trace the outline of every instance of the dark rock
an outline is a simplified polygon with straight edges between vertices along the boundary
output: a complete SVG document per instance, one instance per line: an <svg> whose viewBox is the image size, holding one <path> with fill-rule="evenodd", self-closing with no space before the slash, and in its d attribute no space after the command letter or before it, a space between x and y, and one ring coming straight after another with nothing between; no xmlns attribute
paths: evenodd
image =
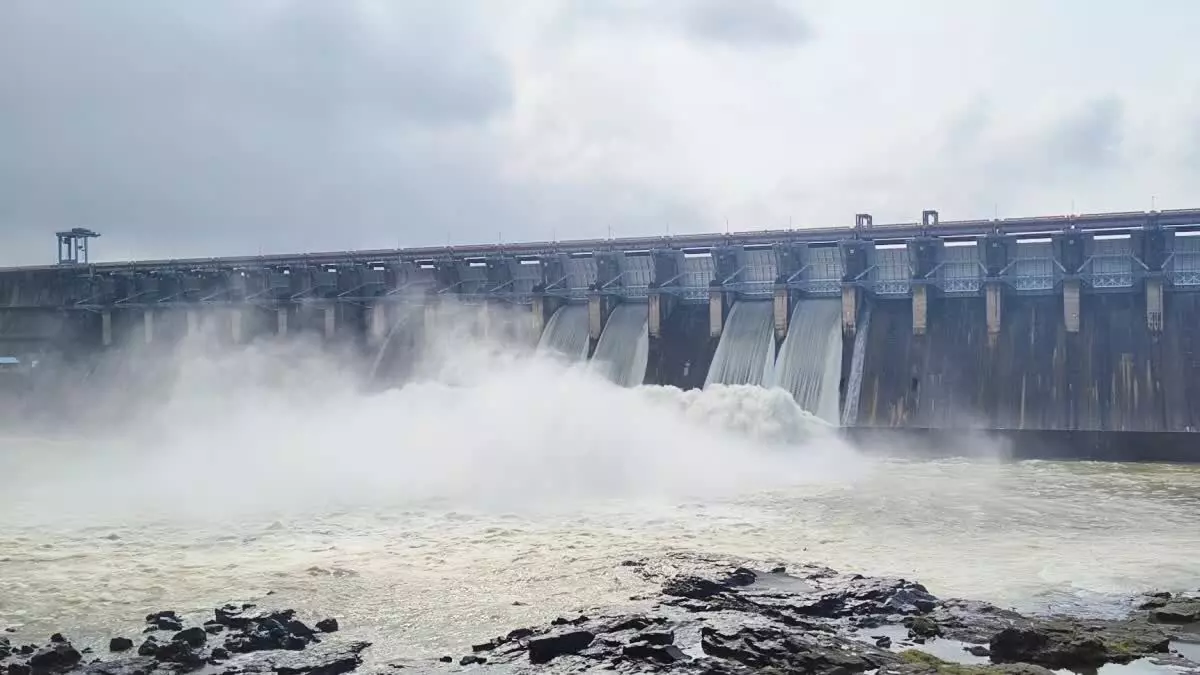
<svg viewBox="0 0 1200 675"><path fill-rule="evenodd" d="M544 664L559 656L576 653L588 647L595 638L594 634L585 630L572 631L559 633L531 639L528 642L528 650L530 662L536 664Z"/></svg>
<svg viewBox="0 0 1200 675"><path fill-rule="evenodd" d="M890 637L885 636L881 636L875 640L875 645L880 648L887 649L892 646L892 641Z"/></svg>
<svg viewBox="0 0 1200 675"><path fill-rule="evenodd" d="M362 662L360 654L370 644L365 642L355 642L346 644L322 644L303 651L271 652L244 657L245 661L236 661L239 672L260 672L273 671L277 675L338 675L355 670Z"/></svg>
<svg viewBox="0 0 1200 675"><path fill-rule="evenodd" d="M146 639L138 648L137 652L139 656L153 656L160 645L155 638L152 636Z"/></svg>
<svg viewBox="0 0 1200 675"><path fill-rule="evenodd" d="M638 634L631 639L631 643L637 643L642 642L651 645L663 646L673 644L675 639L675 635L673 631L654 631Z"/></svg>
<svg viewBox="0 0 1200 675"><path fill-rule="evenodd" d="M50 643L63 643L67 642L66 638L60 633L54 633L50 638Z"/></svg>
<svg viewBox="0 0 1200 675"><path fill-rule="evenodd" d="M1104 622L1087 622L1068 620L1051 620L1036 623L1024 628L1007 628L995 634L989 644L991 660L998 663L1031 663L1054 669L1096 668L1108 662L1125 663L1140 657L1167 653L1170 641L1165 634L1151 626L1132 623Z"/></svg>
<svg viewBox="0 0 1200 675"><path fill-rule="evenodd" d="M159 661L190 666L197 666L203 664L204 660L200 653L187 642L180 640L172 640L172 641L158 646L154 653L154 657Z"/></svg>
<svg viewBox="0 0 1200 675"><path fill-rule="evenodd" d="M439 658L439 661L443 663L452 663L454 659L450 656L443 656Z"/></svg>
<svg viewBox="0 0 1200 675"><path fill-rule="evenodd" d="M38 648L34 645L28 645L23 645L15 651L23 655L28 655L32 654L37 651Z"/></svg>
<svg viewBox="0 0 1200 675"><path fill-rule="evenodd" d="M207 637L207 633L203 628L197 627L192 627L183 630L175 634L172 639L174 641L180 641L185 643L194 648L200 648L206 643Z"/></svg>
<svg viewBox="0 0 1200 675"><path fill-rule="evenodd" d="M1175 600L1150 610L1149 617L1150 621L1157 623L1170 624L1187 624L1200 622L1200 600Z"/></svg>
<svg viewBox="0 0 1200 675"><path fill-rule="evenodd" d="M29 675L32 671L31 667L27 664L21 663L10 663L7 670L8 675Z"/></svg>
<svg viewBox="0 0 1200 675"><path fill-rule="evenodd" d="M478 664L482 665L487 663L487 659L476 655L463 656L459 663L463 666Z"/></svg>
<svg viewBox="0 0 1200 675"><path fill-rule="evenodd" d="M743 626L729 630L719 630L705 625L701 630L701 646L705 654L737 663L753 669L775 668L787 672L836 675L866 671L894 659L893 655L876 651L865 644L831 636L793 631L774 626Z"/></svg>
<svg viewBox="0 0 1200 675"><path fill-rule="evenodd" d="M228 660L231 656L229 651L222 647L216 647L211 651L210 658L217 660Z"/></svg>
<svg viewBox="0 0 1200 675"><path fill-rule="evenodd" d="M930 638L940 636L941 630L937 623L932 618L925 616L919 616L912 619L908 626L910 635L923 638Z"/></svg>
<svg viewBox="0 0 1200 675"><path fill-rule="evenodd" d="M667 595L700 600L710 598L726 591L727 587L714 581L697 577L680 577L669 581L663 587L662 592Z"/></svg>
<svg viewBox="0 0 1200 675"><path fill-rule="evenodd" d="M666 664L690 660L690 658L674 645L655 645L641 643L625 646L622 650L622 656L632 660L648 660Z"/></svg>
<svg viewBox="0 0 1200 675"><path fill-rule="evenodd" d="M139 656L124 658L113 661L98 661L90 664L84 669L85 675L149 675L157 669L159 663L152 657Z"/></svg>
<svg viewBox="0 0 1200 675"><path fill-rule="evenodd" d="M29 665L36 670L67 670L80 662L82 656L71 644L64 641L59 641L34 653L29 660Z"/></svg>
<svg viewBox="0 0 1200 675"><path fill-rule="evenodd" d="M151 624L156 623L159 619L164 618L179 621L180 619L175 611L168 610L149 614L146 617L145 622Z"/></svg>
<svg viewBox="0 0 1200 675"><path fill-rule="evenodd" d="M210 634L217 634L223 631L225 627L221 624L214 621L210 621L203 624L203 627L206 632Z"/></svg>
<svg viewBox="0 0 1200 675"><path fill-rule="evenodd" d="M327 618L317 622L314 627L320 631L326 633L331 633L339 631L339 624L336 618Z"/></svg>
<svg viewBox="0 0 1200 675"><path fill-rule="evenodd" d="M293 620L287 622L285 626L288 631L293 635L303 638L311 638L315 635L315 631L301 621L293 619Z"/></svg>
<svg viewBox="0 0 1200 675"><path fill-rule="evenodd" d="M510 642L523 639L531 636L535 633L532 629L526 628L520 628L510 631L505 637L505 641Z"/></svg>
<svg viewBox="0 0 1200 675"><path fill-rule="evenodd" d="M132 648L134 644L132 640L124 637L113 637L109 643L109 651L114 652L121 652L126 651Z"/></svg>
<svg viewBox="0 0 1200 675"><path fill-rule="evenodd" d="M502 642L496 640L492 640L485 643L477 644L472 646L472 651L476 653L493 650L502 644Z"/></svg>
<svg viewBox="0 0 1200 675"><path fill-rule="evenodd" d="M988 647L981 645L971 645L963 648L965 651L977 657L988 657L991 653Z"/></svg>
<svg viewBox="0 0 1200 675"><path fill-rule="evenodd" d="M183 627L182 622L175 618L163 616L156 619L152 624L157 630L166 631L180 631Z"/></svg>

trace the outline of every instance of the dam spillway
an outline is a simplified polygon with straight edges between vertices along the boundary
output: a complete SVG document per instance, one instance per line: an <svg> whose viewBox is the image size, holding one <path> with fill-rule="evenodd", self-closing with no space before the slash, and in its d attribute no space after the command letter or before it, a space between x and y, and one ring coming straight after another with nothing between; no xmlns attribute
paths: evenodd
<svg viewBox="0 0 1200 675"><path fill-rule="evenodd" d="M402 379L419 366L423 332L440 320L436 306L476 306L463 332L472 336L521 342L590 362L589 367L620 385L658 384L689 388L725 383L781 387L808 411L864 437L896 431L934 440L967 430L1003 434L1054 455L1200 460L1194 441L1200 418L1200 209L951 222L928 210L917 223L878 225L861 213L853 227L487 246L117 263L78 262L0 270L0 356L16 360L10 371L33 380L31 364L70 363L130 345L162 345L202 333L229 347L260 339L305 336L369 354L373 371Z"/></svg>

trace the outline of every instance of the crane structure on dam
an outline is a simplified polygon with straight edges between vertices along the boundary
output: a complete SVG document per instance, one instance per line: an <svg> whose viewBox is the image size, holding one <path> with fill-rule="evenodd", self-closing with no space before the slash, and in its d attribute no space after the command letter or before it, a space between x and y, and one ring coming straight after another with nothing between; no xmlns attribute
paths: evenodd
<svg viewBox="0 0 1200 675"><path fill-rule="evenodd" d="M844 381L853 367L855 424L867 428L947 429L957 426L964 406L978 413L973 425L991 428L1097 433L1188 432L1200 429L1200 333L1200 236L1200 209L1186 209L944 222L933 209L913 223L878 224L864 212L849 226L686 235L100 263L87 260L85 243L99 234L82 228L61 233L58 264L0 269L0 353L55 345L62 350L102 350L123 344L163 342L205 328L230 343L246 342L262 334L310 333L377 346L385 341L399 314L449 300L486 307L516 306L527 312L537 333L563 305L586 305L593 350L614 307L626 302L645 304L651 354L647 382L697 387L735 302L772 302L775 340L785 339L793 312L808 299L840 300ZM663 366L685 333L709 342L688 352L679 368ZM872 316L869 336L860 336L859 325Z"/></svg>

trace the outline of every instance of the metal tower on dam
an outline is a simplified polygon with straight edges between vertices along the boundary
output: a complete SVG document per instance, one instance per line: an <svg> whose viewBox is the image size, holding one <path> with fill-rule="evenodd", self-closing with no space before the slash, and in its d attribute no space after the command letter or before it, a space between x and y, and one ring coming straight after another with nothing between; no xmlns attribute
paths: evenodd
<svg viewBox="0 0 1200 675"><path fill-rule="evenodd" d="M598 339L610 311L618 303L645 303L650 337L660 351L672 349L663 339L676 315L704 316L703 339L717 339L734 301L773 302L776 340L785 338L792 310L807 298L840 298L844 340L851 345L865 313L873 313L858 423L870 427L935 428L953 426L941 388L957 399L972 398L992 427L1100 431L1188 431L1200 428L1200 337L1192 343L1200 312L1200 242L1200 209L948 222L931 209L913 223L876 224L868 213L857 215L853 226L718 234L217 258L87 263L85 249L63 245L63 235L98 236L87 229L60 233L60 264L0 269L0 345L53 346L65 351L107 348L125 341L151 342L198 329L202 318L230 343L304 330L372 345L384 339L399 308L454 298L458 302L526 307L538 332L563 303L587 303L592 340ZM1059 418L1038 418L1034 411L1059 400L1068 402ZM1013 388L1009 402L987 388ZM1042 363L1047 373L1028 372L1026 361Z"/></svg>

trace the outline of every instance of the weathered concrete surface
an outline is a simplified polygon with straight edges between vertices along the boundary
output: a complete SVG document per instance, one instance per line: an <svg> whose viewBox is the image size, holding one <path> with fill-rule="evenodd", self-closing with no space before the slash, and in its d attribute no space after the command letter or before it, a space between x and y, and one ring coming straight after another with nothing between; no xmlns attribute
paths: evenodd
<svg viewBox="0 0 1200 675"><path fill-rule="evenodd" d="M912 335L911 310L906 302L874 301L857 421L861 426L1106 431L1184 431L1200 429L1200 342L1193 334L1200 315L1200 299L1188 293L1167 296L1164 334L1153 335L1147 326L1143 296L1131 293L1083 296L1080 332L1070 333L1062 318L1062 299L1054 296L1006 296L1003 323L993 345L988 339L984 302L977 298L932 300L927 335Z"/></svg>
<svg viewBox="0 0 1200 675"><path fill-rule="evenodd" d="M709 306L705 305L677 305L663 323L663 337L651 341L645 383L676 386L682 389L702 388L715 352L718 340L709 336Z"/></svg>

